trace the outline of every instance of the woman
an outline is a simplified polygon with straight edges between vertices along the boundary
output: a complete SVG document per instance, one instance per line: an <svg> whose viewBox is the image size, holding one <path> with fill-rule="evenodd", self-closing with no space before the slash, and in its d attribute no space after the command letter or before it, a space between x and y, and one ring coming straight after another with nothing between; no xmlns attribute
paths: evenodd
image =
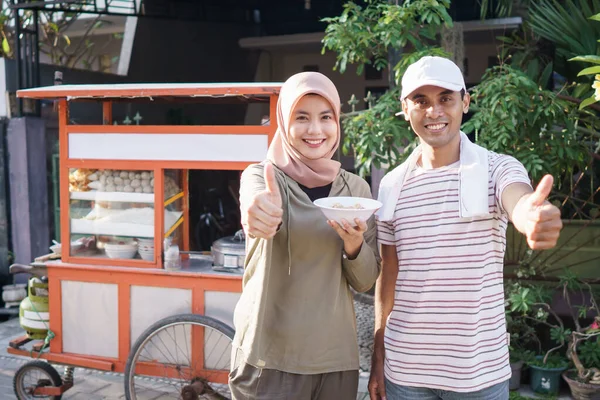
<svg viewBox="0 0 600 400"><path fill-rule="evenodd" d="M233 399L356 399L359 363L354 311L350 286L359 291L366 291L374 284L379 272L379 261L376 245L376 230L374 220L345 222L343 227L332 221L327 221L322 213L312 202L318 198L330 196L371 197L368 184L362 179L341 169L339 162L332 160L340 141L340 101L336 88L327 77L314 71L293 75L282 87L277 108L278 129L268 151L267 161L249 166L242 175L240 194L242 221L247 237L247 252L242 295L234 314L236 334L234 339L230 383Z"/></svg>

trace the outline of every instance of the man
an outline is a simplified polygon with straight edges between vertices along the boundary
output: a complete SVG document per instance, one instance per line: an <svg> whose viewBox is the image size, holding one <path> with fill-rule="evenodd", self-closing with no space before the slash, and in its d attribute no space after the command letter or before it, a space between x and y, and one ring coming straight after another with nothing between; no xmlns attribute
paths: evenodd
<svg viewBox="0 0 600 400"><path fill-rule="evenodd" d="M460 129L463 114L468 112L470 100L461 71L452 61L438 57L424 57L409 67L403 77L401 97L403 114L420 140L420 145L403 164L385 176L380 185L379 199L384 205L378 212L378 231L383 267L376 287L374 351L369 389L371 399L408 400L467 399L490 400L509 399L508 381L511 375L504 313L503 268L506 229L508 220L525 236L530 247L536 250L554 247L562 227L559 210L545 200L552 189L552 175L544 176L534 192L524 166L512 157L490 152L472 143Z"/></svg>

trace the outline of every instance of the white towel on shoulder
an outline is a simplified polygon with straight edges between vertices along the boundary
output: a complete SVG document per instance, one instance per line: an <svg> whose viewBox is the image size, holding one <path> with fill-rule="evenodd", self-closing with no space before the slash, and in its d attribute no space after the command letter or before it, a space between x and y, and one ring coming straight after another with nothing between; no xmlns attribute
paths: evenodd
<svg viewBox="0 0 600 400"><path fill-rule="evenodd" d="M459 181L459 210L461 218L489 215L488 190L489 173L488 168L488 150L471 142L461 130ZM377 212L377 216L380 221L390 221L394 218L394 214L399 197L408 174L415 166L421 153L421 144L413 152L406 161L387 174L380 183L378 199L383 205Z"/></svg>

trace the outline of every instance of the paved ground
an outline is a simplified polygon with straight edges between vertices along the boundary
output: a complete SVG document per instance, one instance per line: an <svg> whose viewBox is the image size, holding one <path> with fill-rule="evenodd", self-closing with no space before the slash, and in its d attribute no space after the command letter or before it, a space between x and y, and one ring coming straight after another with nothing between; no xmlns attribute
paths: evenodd
<svg viewBox="0 0 600 400"><path fill-rule="evenodd" d="M75 385L62 398L66 400L111 400L124 399L123 380L123 374L108 373L76 368L75 373ZM17 319L12 319L6 322L0 323L0 399L4 400L15 399L12 383L15 372L22 365L32 360L30 358L18 357L6 353L6 349L10 340L23 334ZM370 363L371 346L373 323L373 307L367 304L355 303L357 315L357 326L359 334L361 377L359 385L359 394L358 399L362 400L367 399L366 388ZM525 387L521 390L521 394L527 397L536 397ZM557 399L571 399L567 394ZM63 368L57 365L57 370L62 374Z"/></svg>
<svg viewBox="0 0 600 400"><path fill-rule="evenodd" d="M78 368L76 368L74 376L75 380L75 385L63 395L63 399L68 400L111 400L124 399L123 378L123 374L109 373ZM33 360L29 358L15 356L7 353L6 349L10 340L23 334L22 330L18 323L18 319L12 319L8 321L0 323L0 399L5 400L12 399L16 399L13 388L13 378L16 371L24 364ZM363 392L359 394L358 399L363 399L368 398L366 394L366 386L368 375L363 372L360 385ZM56 366L57 371L62 374L64 372L64 368L60 366Z"/></svg>
<svg viewBox="0 0 600 400"><path fill-rule="evenodd" d="M63 398L68 400L73 399L90 400L111 399L123 399L123 376L120 374L106 373L77 368L75 371L75 378L76 384L73 388L66 392ZM19 325L17 319L12 319L6 322L0 323L0 399L16 399L13 389L13 380L14 374L19 367L33 359L9 355L6 351L6 347L11 339L22 335L22 330ZM56 366L57 370L62 374L64 367Z"/></svg>

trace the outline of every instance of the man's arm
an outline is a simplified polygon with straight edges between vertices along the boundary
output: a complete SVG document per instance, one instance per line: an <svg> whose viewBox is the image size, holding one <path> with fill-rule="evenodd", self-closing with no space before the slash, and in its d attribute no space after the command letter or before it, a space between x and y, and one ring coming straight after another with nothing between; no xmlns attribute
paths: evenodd
<svg viewBox="0 0 600 400"><path fill-rule="evenodd" d="M372 359L371 377L369 383L369 392L371 400L385 398L384 370L383 372L385 358L384 336L386 321L394 306L395 292L395 288L398 272L398 263L397 250L395 245L381 245L382 270L376 282L375 299L375 310L374 347Z"/></svg>
<svg viewBox="0 0 600 400"><path fill-rule="evenodd" d="M528 185L523 183L513 183L506 187L502 194L502 204L511 221L519 232L524 233L525 231L524 222L525 220L523 215L525 211L523 207L517 207L520 201L525 199L530 196L533 192L532 188Z"/></svg>
<svg viewBox="0 0 600 400"><path fill-rule="evenodd" d="M560 218L560 210L546 200L552 188L553 180L551 175L545 175L534 192L530 186L523 183L514 183L507 186L503 191L501 195L501 199L503 207L508 214L512 222L517 230L526 236L528 244L533 250L549 249L555 246L562 228L562 222Z"/></svg>
<svg viewBox="0 0 600 400"><path fill-rule="evenodd" d="M398 272L398 264L397 249L395 245L381 245L382 269L376 283L375 298L375 345L380 344L383 349L383 336L387 319L393 308L395 295L395 288Z"/></svg>

